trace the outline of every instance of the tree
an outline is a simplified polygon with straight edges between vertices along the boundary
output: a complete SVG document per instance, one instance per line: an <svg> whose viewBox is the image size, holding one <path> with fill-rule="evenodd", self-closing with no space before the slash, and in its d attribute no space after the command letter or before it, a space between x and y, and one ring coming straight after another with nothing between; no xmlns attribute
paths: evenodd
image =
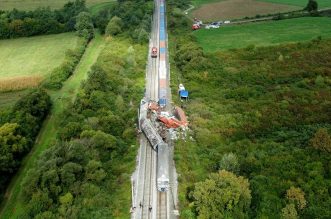
<svg viewBox="0 0 331 219"><path fill-rule="evenodd" d="M116 16L114 16L109 22L106 28L106 32L105 30L106 35L110 35L114 36L120 34L122 31L123 24L122 19Z"/></svg>
<svg viewBox="0 0 331 219"><path fill-rule="evenodd" d="M249 208L251 201L251 192L249 188L249 184L248 180L240 176L239 177L232 173L225 170L222 170L217 173L212 173L209 178L203 182L199 182L195 184L195 188L193 193L194 201L195 206L198 213L198 218L243 218L248 217L247 212Z"/></svg>
<svg viewBox="0 0 331 219"><path fill-rule="evenodd" d="M228 153L224 155L223 156L220 162L219 163L219 169L222 170L226 170L234 173L238 173L239 171L239 165L238 160L236 155L232 153Z"/></svg>
<svg viewBox="0 0 331 219"><path fill-rule="evenodd" d="M76 23L75 27L79 36L84 38L88 40L92 39L94 36L94 28L91 16L88 12L82 12L80 13L79 13L76 19Z"/></svg>
<svg viewBox="0 0 331 219"><path fill-rule="evenodd" d="M306 10L309 12L313 12L318 10L318 3L314 0L309 0L306 7L303 9Z"/></svg>
<svg viewBox="0 0 331 219"><path fill-rule="evenodd" d="M297 219L298 217L297 212L295 208L295 205L293 204L287 204L282 210L282 214L281 214L283 219Z"/></svg>
<svg viewBox="0 0 331 219"><path fill-rule="evenodd" d="M17 157L27 150L27 143L26 138L18 134L18 129L19 125L15 123L7 123L0 127L0 173L3 172L13 172L13 171L17 166L20 160L17 159Z"/></svg>
<svg viewBox="0 0 331 219"><path fill-rule="evenodd" d="M305 194L300 188L290 187L291 188L287 190L286 197L290 202L296 205L297 209L301 210L305 208L307 203L304 196Z"/></svg>
<svg viewBox="0 0 331 219"><path fill-rule="evenodd" d="M313 137L313 138L310 139L310 145L314 148L321 151L331 153L331 138L326 128L321 128L317 130Z"/></svg>

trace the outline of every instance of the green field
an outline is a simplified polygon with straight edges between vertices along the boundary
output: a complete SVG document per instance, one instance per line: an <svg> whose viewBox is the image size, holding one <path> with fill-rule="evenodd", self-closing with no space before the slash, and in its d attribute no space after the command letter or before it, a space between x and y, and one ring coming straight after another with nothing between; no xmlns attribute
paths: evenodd
<svg viewBox="0 0 331 219"><path fill-rule="evenodd" d="M75 47L78 37L73 33L64 33L62 34L51 35L5 40L0 40L0 79L3 80L14 78L18 79L18 77L44 77L55 67L61 64L64 59L65 50Z"/></svg>
<svg viewBox="0 0 331 219"><path fill-rule="evenodd" d="M289 5L300 6L305 7L307 4L308 0L257 0L260 1L274 3L285 4ZM329 0L317 0L319 8L331 8L331 1Z"/></svg>
<svg viewBox="0 0 331 219"><path fill-rule="evenodd" d="M69 2L69 0L0 0L0 10L10 10L14 8L22 10L31 10L35 9L39 7L49 7L53 9L57 9L62 7L65 3ZM109 0L86 0L86 4L88 7L93 6L93 5L102 3L109 2ZM75 0L70 0L73 1Z"/></svg>
<svg viewBox="0 0 331 219"><path fill-rule="evenodd" d="M95 39L92 40L75 71L72 77L67 80L61 90L49 92L54 106L48 119L46 120L40 133L36 144L32 150L23 161L21 168L13 179L8 188L8 200L3 202L3 205L0 214L0 218L18 218L17 215L22 214L23 204L20 196L21 188L21 182L28 171L34 164L38 156L54 142L56 137L56 132L58 128L58 124L64 109L67 105L73 101L77 93L81 83L87 76L87 74L91 67L95 62L104 45L104 39L98 34Z"/></svg>
<svg viewBox="0 0 331 219"><path fill-rule="evenodd" d="M225 0L192 0L192 5L195 5L193 6L198 7L205 4L213 3L223 1Z"/></svg>
<svg viewBox="0 0 331 219"><path fill-rule="evenodd" d="M223 27L216 29L202 29L193 33L195 34L199 43L207 52L211 52L219 50L225 50L235 48L242 48L250 45L261 46L266 46L284 43L290 43L310 40L320 36L323 38L331 37L331 19L324 17L307 17L305 18L301 18L267 22Z"/></svg>
<svg viewBox="0 0 331 219"><path fill-rule="evenodd" d="M17 91L7 92L1 93L0 91L0 110L3 109L8 109L16 103L18 99L22 98L25 95L29 92L29 89L24 89L26 90Z"/></svg>

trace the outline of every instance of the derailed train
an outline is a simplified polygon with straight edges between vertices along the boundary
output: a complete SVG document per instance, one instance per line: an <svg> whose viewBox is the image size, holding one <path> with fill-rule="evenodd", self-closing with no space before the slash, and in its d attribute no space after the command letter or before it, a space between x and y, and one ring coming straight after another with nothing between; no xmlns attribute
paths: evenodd
<svg viewBox="0 0 331 219"><path fill-rule="evenodd" d="M157 150L157 189L161 192L165 192L169 190L169 147L167 143L165 143L152 124L146 117L147 113L147 101L142 101L140 109L140 113L139 126L145 134L147 138L151 144L154 150ZM159 96L159 104L162 110L165 110L168 101L167 100L168 95L167 92L167 67L166 63L167 57L166 34L165 8L164 0L160 0L159 9L159 49L159 67L158 71L159 77L159 88L158 92ZM156 58L158 56L153 54L153 46L152 51L152 58ZM157 47L154 52L157 51Z"/></svg>
<svg viewBox="0 0 331 219"><path fill-rule="evenodd" d="M158 150L157 169L157 187L158 191L163 192L164 192L168 191L169 187L169 149L168 144L164 143L160 143L158 146Z"/></svg>

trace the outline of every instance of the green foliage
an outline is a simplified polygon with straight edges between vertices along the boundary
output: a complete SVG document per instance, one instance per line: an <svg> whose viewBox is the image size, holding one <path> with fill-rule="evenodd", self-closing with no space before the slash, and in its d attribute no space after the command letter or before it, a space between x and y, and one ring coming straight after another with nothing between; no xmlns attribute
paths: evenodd
<svg viewBox="0 0 331 219"><path fill-rule="evenodd" d="M116 35L120 34L131 37L135 42L140 43L144 43L148 42L149 34L151 26L151 19L153 11L153 1L149 0L139 0L135 1L125 0L123 1L119 1L108 9L102 10L94 17L94 22L99 29L102 33L106 32L107 35Z"/></svg>
<svg viewBox="0 0 331 219"><path fill-rule="evenodd" d="M235 173L239 173L240 168L238 160L236 155L232 153L226 153L228 154L224 154L220 162L219 163L219 168L220 170L224 170Z"/></svg>
<svg viewBox="0 0 331 219"><path fill-rule="evenodd" d="M0 15L0 39L4 39L45 34L51 34L64 32L73 31L75 26L75 17L81 12L86 10L85 4L85 0L78 0L66 3L61 9L52 11L49 7L47 8L39 8L33 11L18 11L16 8L11 11L1 11Z"/></svg>
<svg viewBox="0 0 331 219"><path fill-rule="evenodd" d="M35 90L22 97L13 107L9 113L0 121L0 172L1 176L0 185L0 191L1 195L0 200L2 199L3 191L12 176L20 165L25 154L29 152L41 127L43 121L49 112L51 105L50 98L46 92L42 90Z"/></svg>
<svg viewBox="0 0 331 219"><path fill-rule="evenodd" d="M327 129L316 140L316 144L325 147L331 128L330 120L331 96L329 91L331 72L330 66L325 64L331 62L331 41L323 39L303 43L282 45L271 47L251 47L227 51L205 54L187 32L175 29L171 37L172 83L176 94L178 84L183 83L190 92L190 101L183 105L189 117L193 141L176 141L175 156L176 167L179 172L179 198L182 211L189 216L196 213L192 208L194 184L205 179L210 172L217 170L224 155L231 153L236 154L240 167L239 174L249 179L252 198L248 217L253 218L281 218L284 205L293 203L298 218L331 218L329 189L330 183L330 167L331 159L328 152L317 151L311 146L316 132L320 129ZM286 192L290 187L301 188L303 196L306 201L306 206L302 209L296 200L289 201L286 197ZM173 99L178 103L177 94ZM195 62L193 53L197 58ZM221 32L225 36L227 32Z"/></svg>
<svg viewBox="0 0 331 219"><path fill-rule="evenodd" d="M105 31L106 35L110 35L114 36L120 34L122 31L123 24L122 19L116 16L112 17L107 26Z"/></svg>
<svg viewBox="0 0 331 219"><path fill-rule="evenodd" d="M295 205L298 210L302 210L306 207L307 203L304 196L305 196L304 192L299 188L296 188L292 186L291 188L287 190L286 194L286 198L287 198L289 202L295 204Z"/></svg>
<svg viewBox="0 0 331 219"><path fill-rule="evenodd" d="M232 173L222 170L217 173L212 173L208 179L202 182L195 183L195 188L193 194L194 199L195 199L194 203L196 206L198 214L198 218L248 218L248 212L251 200L251 192L249 188L249 184L248 180L242 177L238 177Z"/></svg>
<svg viewBox="0 0 331 219"><path fill-rule="evenodd" d="M80 12L76 18L76 21L75 28L77 31L78 36L82 37L88 41L92 39L94 36L94 28L91 15L87 12Z"/></svg>
<svg viewBox="0 0 331 219"><path fill-rule="evenodd" d="M314 148L321 151L331 153L331 138L329 134L328 135L328 130L324 128L321 128L317 130L313 137L310 141L310 145Z"/></svg>
<svg viewBox="0 0 331 219"><path fill-rule="evenodd" d="M304 10L307 10L309 12L313 12L318 10L318 4L316 0L308 0L307 6L306 6Z"/></svg>
<svg viewBox="0 0 331 219"><path fill-rule="evenodd" d="M287 204L282 210L282 218L285 219L297 219L298 217L297 210L296 212L295 205L293 204Z"/></svg>
<svg viewBox="0 0 331 219"><path fill-rule="evenodd" d="M0 146L1 144L0 152L1 156L0 157L0 171L1 173L6 172L13 172L18 165L19 161L16 156L22 154L26 149L27 143L25 137L19 135L18 130L18 124L16 123L5 123L4 125L0 127Z"/></svg>
<svg viewBox="0 0 331 219"><path fill-rule="evenodd" d="M66 51L65 58L64 62L58 67L53 70L48 78L45 79L42 83L42 87L49 89L60 89L65 81L72 75L81 58L83 55L88 44L88 40L86 39L81 39L77 44L76 48L72 50L70 49Z"/></svg>
<svg viewBox="0 0 331 219"><path fill-rule="evenodd" d="M114 38L105 46L96 63L92 68L86 81L82 83L81 88L73 104L68 106L63 112L62 119L58 127L57 143L50 146L48 150L40 156L36 165L27 175L23 183L24 212L26 217L40 218L47 217L59 218L63 217L78 218L121 218L126 217L130 202L130 174L134 168L136 148L132 145L136 144L135 134L132 135L132 129L135 125L136 108L139 104L140 95L143 91L143 84L137 85L136 81L144 79L145 59L147 53L145 49L146 45L132 45L126 41L121 41ZM126 62L127 54L141 53L135 59L137 65L133 66Z"/></svg>

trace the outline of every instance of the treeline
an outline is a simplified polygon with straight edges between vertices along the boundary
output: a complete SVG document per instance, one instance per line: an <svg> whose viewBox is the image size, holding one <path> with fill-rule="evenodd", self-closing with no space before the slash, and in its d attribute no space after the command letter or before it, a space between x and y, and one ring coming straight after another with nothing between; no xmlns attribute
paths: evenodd
<svg viewBox="0 0 331 219"><path fill-rule="evenodd" d="M51 73L49 77L48 77L42 82L41 87L48 89L60 89L65 81L72 75L81 59L89 42L94 36L94 28L91 15L87 12L82 12L77 15L75 28L77 31L78 36L81 36L78 40L77 45L75 49L68 49L65 54L65 59L62 64L54 69Z"/></svg>
<svg viewBox="0 0 331 219"><path fill-rule="evenodd" d="M45 34L52 34L73 31L75 31L76 17L80 12L87 11L85 4L85 0L76 0L73 2L69 2L64 5L62 9L56 10L52 10L49 8L39 8L33 11L22 11L15 9L8 11L0 11L0 39L4 39L20 37L24 37Z"/></svg>
<svg viewBox="0 0 331 219"><path fill-rule="evenodd" d="M190 92L190 101L184 106L189 117L194 141L177 141L175 155L176 167L180 174L179 181L179 195L182 218L330 218L331 154L331 95L329 91L331 74L330 62L331 41L317 38L310 42L259 48L252 46L246 48L208 54L204 53L193 37L182 29L172 29L171 43L173 65L172 72L172 84L183 83ZM248 179L248 189L246 181L241 178ZM238 184L244 185L239 190ZM235 177L226 172L234 173Z"/></svg>
<svg viewBox="0 0 331 219"><path fill-rule="evenodd" d="M3 193L10 179L14 174L20 165L22 160L32 147L41 127L41 126L51 107L51 99L45 91L38 89L31 92L23 97L15 104L13 108L6 113L1 113L0 124L0 176L1 174L0 183L0 193L1 195L0 200L3 200Z"/></svg>
<svg viewBox="0 0 331 219"><path fill-rule="evenodd" d="M108 8L100 11L94 18L94 22L101 32L110 35L114 36L119 34L123 34L132 38L137 42L141 43L148 42L151 25L151 20L153 12L154 5L152 0L122 0Z"/></svg>
<svg viewBox="0 0 331 219"><path fill-rule="evenodd" d="M126 217L130 203L130 175L135 163L136 143L135 116L140 97L143 93L143 85L137 85L134 81L143 79L145 66L146 46L136 45L130 46L129 42L113 39L105 48L98 59L97 63L92 68L86 81L82 84L81 89L74 103L66 109L57 132L57 143L49 148L39 159L35 167L27 175L23 183L23 196L25 203L24 216L30 218L115 218Z"/></svg>

